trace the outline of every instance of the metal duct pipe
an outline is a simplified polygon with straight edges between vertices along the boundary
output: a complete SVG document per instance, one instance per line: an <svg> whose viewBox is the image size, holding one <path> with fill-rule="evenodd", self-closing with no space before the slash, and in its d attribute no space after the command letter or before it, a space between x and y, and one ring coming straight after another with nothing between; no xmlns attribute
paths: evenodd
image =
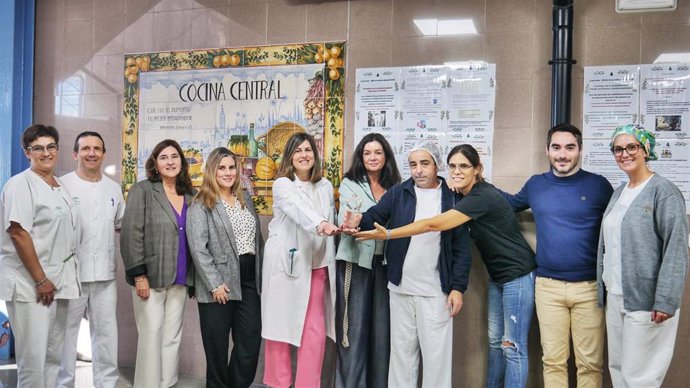
<svg viewBox="0 0 690 388"><path fill-rule="evenodd" d="M573 0L553 0L553 39L552 60L548 61L552 68L552 85L551 108L551 127L563 123L570 123L572 80L571 82L572 65L576 63L572 58L573 22Z"/></svg>

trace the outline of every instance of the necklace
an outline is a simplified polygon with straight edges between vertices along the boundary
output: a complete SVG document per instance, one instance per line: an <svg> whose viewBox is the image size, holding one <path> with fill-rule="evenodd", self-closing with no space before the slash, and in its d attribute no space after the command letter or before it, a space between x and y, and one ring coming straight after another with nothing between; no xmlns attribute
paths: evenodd
<svg viewBox="0 0 690 388"><path fill-rule="evenodd" d="M31 171L32 171L37 175L42 178L42 180L46 183L54 190L55 187L57 187L57 183L53 182L51 183L46 176L45 176L32 168L31 167ZM53 180L54 181L54 177Z"/></svg>
<svg viewBox="0 0 690 388"><path fill-rule="evenodd" d="M229 195L226 193L224 193L220 195L221 199L229 205L232 206L237 202L237 198L235 194L234 193L230 193Z"/></svg>

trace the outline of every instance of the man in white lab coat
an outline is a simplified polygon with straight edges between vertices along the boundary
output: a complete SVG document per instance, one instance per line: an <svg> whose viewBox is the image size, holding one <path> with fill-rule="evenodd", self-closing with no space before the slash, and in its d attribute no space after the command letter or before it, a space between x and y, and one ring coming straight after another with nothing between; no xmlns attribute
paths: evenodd
<svg viewBox="0 0 690 388"><path fill-rule="evenodd" d="M113 180L103 175L102 166L106 150L102 137L96 132L87 131L78 135L74 143L73 157L77 162L77 170L61 177L61 181L69 191L83 227L81 239L76 251L82 288L82 297L69 301L69 313L65 337L62 363L58 378L58 387L74 387L75 379L77 340L81 320L86 310L90 325L93 368L93 385L97 388L114 388L119 377L117 357L118 332L116 317L117 295L115 249L115 231L119 230L124 212L125 204L120 186Z"/></svg>

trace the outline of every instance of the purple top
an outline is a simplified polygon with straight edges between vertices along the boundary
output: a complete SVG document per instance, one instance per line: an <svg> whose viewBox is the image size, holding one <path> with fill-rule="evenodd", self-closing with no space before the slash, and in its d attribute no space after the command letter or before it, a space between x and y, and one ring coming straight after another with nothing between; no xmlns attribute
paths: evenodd
<svg viewBox="0 0 690 388"><path fill-rule="evenodd" d="M173 213L175 214L177 221L179 233L178 232L179 246L177 260L177 272L174 284L181 285L186 285L187 264L188 256L187 240L185 228L186 224L187 205L184 201L181 215L177 213L177 212L173 206Z"/></svg>

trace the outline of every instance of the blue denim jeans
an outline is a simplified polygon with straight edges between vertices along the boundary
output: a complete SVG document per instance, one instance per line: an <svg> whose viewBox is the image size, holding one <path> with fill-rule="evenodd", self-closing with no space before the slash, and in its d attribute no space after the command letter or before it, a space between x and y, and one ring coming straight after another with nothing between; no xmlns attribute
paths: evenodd
<svg viewBox="0 0 690 388"><path fill-rule="evenodd" d="M488 288L488 330L489 352L487 379L487 388L525 388L528 374L528 334L534 308L534 288L535 276L532 272L523 276L503 284L499 284L489 281ZM502 342L510 342L510 346L504 346Z"/></svg>

